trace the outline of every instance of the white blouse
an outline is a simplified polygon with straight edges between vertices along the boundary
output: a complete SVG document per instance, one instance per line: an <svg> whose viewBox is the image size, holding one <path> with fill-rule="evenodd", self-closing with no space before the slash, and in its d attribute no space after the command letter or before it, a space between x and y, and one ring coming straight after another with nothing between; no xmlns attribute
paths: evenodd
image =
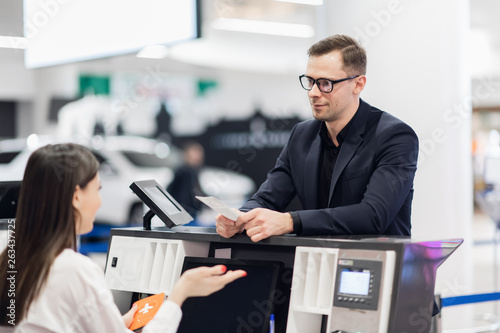
<svg viewBox="0 0 500 333"><path fill-rule="evenodd" d="M14 332L24 333L35 332L59 332L63 333L98 332L132 332L126 328L121 315L114 302L112 294L106 285L102 269L91 259L70 249L66 249L56 258L51 268L47 282L39 297L32 304L26 318L15 327ZM169 332L176 332L183 313L177 304L167 300L162 305L153 319L143 328L142 333Z"/></svg>

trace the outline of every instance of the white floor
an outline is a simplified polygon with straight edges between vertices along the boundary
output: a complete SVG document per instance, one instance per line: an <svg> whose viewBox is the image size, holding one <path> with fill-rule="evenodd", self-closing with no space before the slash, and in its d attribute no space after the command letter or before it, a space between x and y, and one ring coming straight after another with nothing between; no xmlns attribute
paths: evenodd
<svg viewBox="0 0 500 333"><path fill-rule="evenodd" d="M474 262L473 269L473 289L472 294L491 293L500 292L500 239L498 239L500 232L495 229L495 225L489 217L480 211L475 212L473 223L473 236L474 240L473 253L473 258ZM443 333L494 332L500 333L500 301L492 301L467 305L453 306L442 309L442 325ZM473 312L474 321L469 328L457 328L455 323L460 320L456 316L463 315L461 307L467 307L467 311ZM497 241L496 246L494 240L497 235ZM495 276L495 260L497 271Z"/></svg>

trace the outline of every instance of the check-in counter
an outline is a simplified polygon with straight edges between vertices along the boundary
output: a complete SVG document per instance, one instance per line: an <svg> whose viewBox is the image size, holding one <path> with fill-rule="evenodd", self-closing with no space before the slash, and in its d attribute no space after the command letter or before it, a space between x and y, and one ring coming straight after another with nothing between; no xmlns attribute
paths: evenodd
<svg viewBox="0 0 500 333"><path fill-rule="evenodd" d="M275 332L299 333L316 332L415 332L417 327L430 327L434 301L434 288L437 267L461 244L462 239L427 241L417 241L406 238L370 237L298 237L293 235L275 236L254 244L246 235L239 234L229 239L219 237L214 228L192 227L156 228L152 231L139 228L112 229L106 263L105 278L115 297L115 301L122 312L126 312L139 295L148 295L163 292L167 295L179 277L186 257L222 258L281 262L282 266L276 294L280 302L274 302L273 309ZM208 332L209 323L199 321L199 332ZM238 295L234 295L234 302L245 302ZM247 325L241 332L251 331Z"/></svg>

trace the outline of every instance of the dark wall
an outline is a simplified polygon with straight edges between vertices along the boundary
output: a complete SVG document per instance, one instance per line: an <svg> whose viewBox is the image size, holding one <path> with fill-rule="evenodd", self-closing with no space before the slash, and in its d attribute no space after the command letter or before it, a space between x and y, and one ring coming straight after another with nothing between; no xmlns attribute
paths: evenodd
<svg viewBox="0 0 500 333"><path fill-rule="evenodd" d="M205 133L197 137L191 137L173 138L173 144L180 146L187 140L194 140L202 144L205 150L205 164L239 172L252 178L258 187L266 178L267 172L274 167L277 158L287 142L291 130L295 124L299 122L299 118L268 118L258 112L249 119L233 121L223 121L207 129Z"/></svg>
<svg viewBox="0 0 500 333"><path fill-rule="evenodd" d="M15 138L17 134L16 128L17 128L16 108L17 108L16 102L12 101L0 101L0 138Z"/></svg>

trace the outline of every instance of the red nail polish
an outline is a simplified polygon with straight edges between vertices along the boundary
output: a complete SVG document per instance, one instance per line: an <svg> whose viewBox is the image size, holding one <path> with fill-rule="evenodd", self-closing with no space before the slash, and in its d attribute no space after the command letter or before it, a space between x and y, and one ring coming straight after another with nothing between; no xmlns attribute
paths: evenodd
<svg viewBox="0 0 500 333"><path fill-rule="evenodd" d="M242 278L243 277L247 276L247 272L245 270L242 274Z"/></svg>
<svg viewBox="0 0 500 333"><path fill-rule="evenodd" d="M223 265L221 268L221 270L224 274L227 270L227 267Z"/></svg>

